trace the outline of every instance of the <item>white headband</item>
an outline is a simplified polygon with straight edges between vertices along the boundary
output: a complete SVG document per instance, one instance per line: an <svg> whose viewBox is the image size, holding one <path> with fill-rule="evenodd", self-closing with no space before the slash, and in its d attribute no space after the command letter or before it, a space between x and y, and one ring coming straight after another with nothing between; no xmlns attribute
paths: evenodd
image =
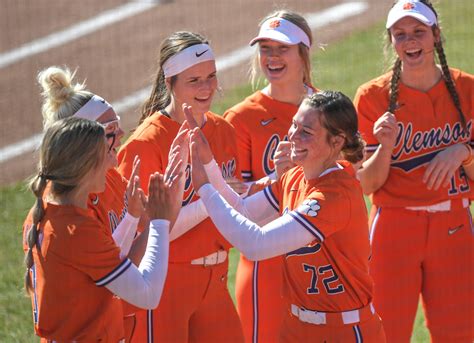
<svg viewBox="0 0 474 343"><path fill-rule="evenodd" d="M258 41L264 39L268 39L277 41L285 44L294 45L299 44L300 42L310 48L311 44L308 36L301 28L290 21L282 18L273 17L265 21L261 26L258 36L254 38L250 41L250 45L254 44Z"/></svg>
<svg viewBox="0 0 474 343"><path fill-rule="evenodd" d="M388 15L386 24L386 28L389 29L398 21L403 18L409 16L414 18L420 21L424 24L428 26L432 26L437 24L437 19L435 13L428 6L421 2L417 0L407 0L403 1L400 1L395 4L390 11Z"/></svg>
<svg viewBox="0 0 474 343"><path fill-rule="evenodd" d="M109 103L99 96L93 94L93 97L76 112L73 116L76 117L90 120L95 121L104 113L108 110L112 108L112 107Z"/></svg>
<svg viewBox="0 0 474 343"><path fill-rule="evenodd" d="M167 59L163 65L163 69L165 78L171 77L176 75L189 68L199 63L212 60L215 60L212 49L209 45L205 44L197 44L189 47L179 52Z"/></svg>

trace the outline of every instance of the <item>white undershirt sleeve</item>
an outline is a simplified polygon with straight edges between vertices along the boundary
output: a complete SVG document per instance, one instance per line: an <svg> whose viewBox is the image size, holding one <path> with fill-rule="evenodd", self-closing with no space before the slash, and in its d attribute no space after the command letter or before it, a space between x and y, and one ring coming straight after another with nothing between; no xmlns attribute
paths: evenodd
<svg viewBox="0 0 474 343"><path fill-rule="evenodd" d="M208 214L203 203L201 199L198 200L186 205L181 208L176 221L171 231L170 236L170 242L176 239L184 234L208 217Z"/></svg>
<svg viewBox="0 0 474 343"><path fill-rule="evenodd" d="M289 214L284 215L263 226L260 226L245 217L230 206L226 201L214 188L211 184L205 184L199 189L199 193L210 216L216 226L226 239L244 254L249 260L262 260L281 255L292 251L302 247L314 241L316 237Z"/></svg>
<svg viewBox="0 0 474 343"><path fill-rule="evenodd" d="M214 159L206 165L204 165L204 168L209 179L212 185L223 197L229 205L246 217L259 224L265 224L274 219L278 218L279 214L267 201L262 201L265 197L263 192L259 192L249 197L243 198L230 187L225 181Z"/></svg>
<svg viewBox="0 0 474 343"><path fill-rule="evenodd" d="M126 301L138 307L146 309L153 309L157 307L162 293L167 271L169 251L169 221L160 219L155 219L150 222L149 232L147 245L145 253L138 268L130 262L127 269L113 280L109 282L106 286L110 291Z"/></svg>
<svg viewBox="0 0 474 343"><path fill-rule="evenodd" d="M123 258L127 256L129 252L135 236L139 219L134 217L127 212L114 231L112 235L113 239L116 244L121 250L120 257Z"/></svg>

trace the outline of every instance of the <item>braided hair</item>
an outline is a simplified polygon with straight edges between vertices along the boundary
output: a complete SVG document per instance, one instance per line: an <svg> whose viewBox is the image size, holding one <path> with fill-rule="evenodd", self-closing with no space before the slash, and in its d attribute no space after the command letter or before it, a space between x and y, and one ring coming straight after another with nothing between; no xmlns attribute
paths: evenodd
<svg viewBox="0 0 474 343"><path fill-rule="evenodd" d="M434 46L441 66L443 79L453 102L457 110L460 122L466 131L467 125L465 117L461 107L459 96L455 86L454 80L452 78L447 61L441 39L436 41ZM390 83L390 93L388 111L392 113L396 110L398 95L398 90L402 64L401 60L397 57L392 69L392 75ZM422 3L430 8L438 19L438 15L432 4L429 0L418 0ZM432 29L434 35L437 29L439 31L439 26L433 24ZM390 31L387 29L387 33L390 41ZM396 5L397 1L392 5Z"/></svg>

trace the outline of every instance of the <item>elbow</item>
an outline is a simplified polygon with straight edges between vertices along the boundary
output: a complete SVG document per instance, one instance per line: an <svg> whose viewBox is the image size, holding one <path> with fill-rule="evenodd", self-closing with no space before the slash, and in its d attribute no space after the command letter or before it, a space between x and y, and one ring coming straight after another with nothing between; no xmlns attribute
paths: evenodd
<svg viewBox="0 0 474 343"><path fill-rule="evenodd" d="M142 309L147 310L153 310L157 308L159 304L161 299L162 292L161 290L158 292L150 292L147 297L146 299L142 299L145 301L139 303L133 304L136 306Z"/></svg>
<svg viewBox="0 0 474 343"><path fill-rule="evenodd" d="M385 181L381 182L375 178L373 177L369 177L363 173L363 169L360 169L357 173L357 178L359 179L362 190L365 195L369 195L375 192L382 186Z"/></svg>
<svg viewBox="0 0 474 343"><path fill-rule="evenodd" d="M241 250L239 249L242 253L248 260L253 261L253 262L262 260L263 258L260 253L259 249L249 249L248 248Z"/></svg>
<svg viewBox="0 0 474 343"><path fill-rule="evenodd" d="M147 309L152 310L158 307L159 304L161 299L162 292L160 290L159 294L156 294L153 299L152 298Z"/></svg>

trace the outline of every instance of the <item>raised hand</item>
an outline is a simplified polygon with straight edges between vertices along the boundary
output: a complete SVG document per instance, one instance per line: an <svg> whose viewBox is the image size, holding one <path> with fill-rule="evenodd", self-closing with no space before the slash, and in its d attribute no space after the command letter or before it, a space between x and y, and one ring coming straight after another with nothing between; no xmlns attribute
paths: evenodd
<svg viewBox="0 0 474 343"><path fill-rule="evenodd" d="M267 176L266 176L252 183L247 194L247 196L248 196L252 195L261 191L265 188L273 183L275 181L273 181Z"/></svg>
<svg viewBox="0 0 474 343"><path fill-rule="evenodd" d="M429 190L437 190L442 186L447 187L449 184L456 171L461 165L463 160L467 158L469 151L464 145L463 142L446 148L435 156L428 165L423 177L423 181Z"/></svg>
<svg viewBox="0 0 474 343"><path fill-rule="evenodd" d="M374 136L379 142L383 149L389 150L391 152L395 146L398 130L397 121L395 115L389 112L385 112L374 124L373 131Z"/></svg>
<svg viewBox="0 0 474 343"><path fill-rule="evenodd" d="M172 143L169 151L168 160L171 160L171 155L176 152L176 150L178 147L182 149L181 151L184 158L184 152L189 152L189 148L188 135L190 130L189 125L187 121L184 121ZM183 157L183 161L187 161L187 157L185 160Z"/></svg>
<svg viewBox="0 0 474 343"><path fill-rule="evenodd" d="M248 185L237 178L235 177L230 177L225 179L226 183L237 193L239 194L243 194L245 193L249 190L249 186Z"/></svg>
<svg viewBox="0 0 474 343"><path fill-rule="evenodd" d="M277 178L280 178L284 173L296 165L290 159L291 151L291 143L287 141L281 141L278 145L274 155L274 160L275 170Z"/></svg>
<svg viewBox="0 0 474 343"><path fill-rule="evenodd" d="M146 202L144 193L140 186L139 172L140 166L140 160L138 156L135 156L133 164L132 172L127 186L126 193L128 201L128 211L133 217L138 218L144 213L145 209Z"/></svg>
<svg viewBox="0 0 474 343"><path fill-rule="evenodd" d="M194 140L197 145L197 150L199 154L200 159L203 164L207 164L213 159L213 155L208 142L202 131L200 129L197 122L194 117L192 107L187 105L188 104L183 104L182 106L185 117L189 127L193 131L189 135L193 134L196 136Z"/></svg>
<svg viewBox="0 0 474 343"><path fill-rule="evenodd" d="M148 216L150 220L157 219L163 219L168 220L172 223L174 223L177 217L180 207L181 209L182 193L178 195L176 179L177 180L182 176L179 174L170 176L168 180L164 179L163 175L156 173L150 175L148 200L146 208Z"/></svg>
<svg viewBox="0 0 474 343"><path fill-rule="evenodd" d="M194 130L200 130L197 128L193 130L193 131L190 137L190 144L192 169L192 182L195 190L198 191L204 184L209 183L208 177L204 169L203 163L201 162L198 150L198 145L195 141L198 139L196 134L194 134Z"/></svg>
<svg viewBox="0 0 474 343"><path fill-rule="evenodd" d="M190 129L198 128L199 126L195 118L193 113L192 106L190 106L185 103L182 104L182 109L185 116L185 118L188 123Z"/></svg>

